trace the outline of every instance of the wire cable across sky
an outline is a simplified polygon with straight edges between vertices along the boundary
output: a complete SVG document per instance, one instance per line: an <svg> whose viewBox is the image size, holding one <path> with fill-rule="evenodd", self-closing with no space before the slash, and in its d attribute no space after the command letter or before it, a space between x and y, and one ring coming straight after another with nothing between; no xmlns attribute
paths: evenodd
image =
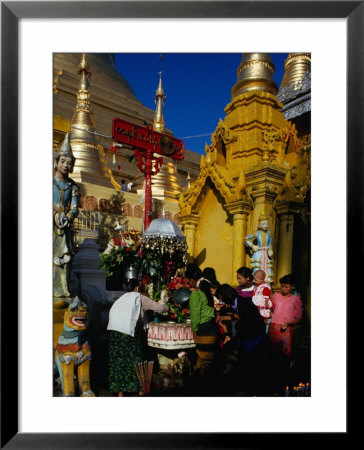
<svg viewBox="0 0 364 450"><path fill-rule="evenodd" d="M237 70L242 59L242 53L120 53L115 55L115 67L130 84L136 96L145 106L155 110L154 96L159 83L159 72L162 72L162 83L166 98L164 108L164 119L167 128L172 131L175 137L184 140L186 149L203 154L206 142L211 143L209 137L215 131L220 119L224 119L225 115L224 109L231 102L231 90L237 80ZM279 87L284 71L284 63L289 53L276 53L271 55L272 61L275 66L274 80Z"/></svg>

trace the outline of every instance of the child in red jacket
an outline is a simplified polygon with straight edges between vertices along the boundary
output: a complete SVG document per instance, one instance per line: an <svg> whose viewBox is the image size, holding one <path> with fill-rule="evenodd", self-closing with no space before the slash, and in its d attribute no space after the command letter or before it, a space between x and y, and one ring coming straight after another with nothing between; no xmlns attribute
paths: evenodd
<svg viewBox="0 0 364 450"><path fill-rule="evenodd" d="M261 315L264 319L266 326L266 332L268 332L269 325L272 314L272 308L273 304L270 298L272 294L269 284L265 282L266 274L263 270L256 270L253 275L253 279L255 286L253 292L252 300L255 305L258 308Z"/></svg>

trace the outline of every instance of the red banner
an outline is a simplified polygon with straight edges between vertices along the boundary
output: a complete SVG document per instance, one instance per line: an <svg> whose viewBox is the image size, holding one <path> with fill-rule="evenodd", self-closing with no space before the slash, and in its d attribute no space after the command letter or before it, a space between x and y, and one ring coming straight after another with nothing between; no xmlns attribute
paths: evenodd
<svg viewBox="0 0 364 450"><path fill-rule="evenodd" d="M155 153L175 159L182 160L184 157L184 142L169 135L160 133L153 130L151 126L143 127L118 118L113 119L112 134L113 139L118 143L127 144L140 150L149 150Z"/></svg>

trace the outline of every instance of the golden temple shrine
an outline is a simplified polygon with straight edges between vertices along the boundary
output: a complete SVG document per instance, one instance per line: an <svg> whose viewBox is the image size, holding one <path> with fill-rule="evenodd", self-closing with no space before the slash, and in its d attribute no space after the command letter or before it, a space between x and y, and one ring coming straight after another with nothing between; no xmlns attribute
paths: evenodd
<svg viewBox="0 0 364 450"><path fill-rule="evenodd" d="M262 218L268 219L270 232L273 239L272 276L271 283L278 289L280 277L293 271L299 276L299 288L306 291L301 293L306 299L309 295L310 195L310 91L309 54L289 54L285 67L284 84L280 91L281 101L277 98L278 88L273 80L274 67L269 54L263 53L244 54L237 70L237 81L231 91L231 100L225 107L226 118L220 120L212 136L210 145L206 145L205 154L201 159L199 175L189 188L182 193L179 198L180 218L188 244L190 258L203 267L214 267L219 280L236 285L236 270L242 266L251 266L251 254L246 244L247 237L255 233ZM289 121L285 115L284 109L289 113Z"/></svg>

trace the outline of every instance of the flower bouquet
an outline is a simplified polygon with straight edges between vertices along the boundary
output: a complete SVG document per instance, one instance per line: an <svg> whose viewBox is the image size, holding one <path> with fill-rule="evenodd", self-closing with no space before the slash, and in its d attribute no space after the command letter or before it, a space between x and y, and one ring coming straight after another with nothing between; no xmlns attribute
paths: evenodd
<svg viewBox="0 0 364 450"><path fill-rule="evenodd" d="M178 322L185 322L186 318L177 304L173 301L169 287L169 283L178 270L185 267L187 263L187 245L184 238L174 236L158 235L156 234L151 236L145 235L141 238L141 250L143 254L143 258L141 270L144 277L148 276L148 282L146 289L150 297L157 301L164 301L169 307L169 313L164 315L156 314L157 320L174 320Z"/></svg>
<svg viewBox="0 0 364 450"><path fill-rule="evenodd" d="M135 230L121 232L118 236L111 238L105 251L100 254L101 263L100 267L106 271L108 278L114 275L118 272L124 273L128 266L132 266L139 271L142 264L142 256L140 236L139 232Z"/></svg>
<svg viewBox="0 0 364 450"><path fill-rule="evenodd" d="M168 285L168 288L172 290L177 290L183 288L191 288L190 283L188 278L179 276L176 275L176 276L171 279Z"/></svg>

